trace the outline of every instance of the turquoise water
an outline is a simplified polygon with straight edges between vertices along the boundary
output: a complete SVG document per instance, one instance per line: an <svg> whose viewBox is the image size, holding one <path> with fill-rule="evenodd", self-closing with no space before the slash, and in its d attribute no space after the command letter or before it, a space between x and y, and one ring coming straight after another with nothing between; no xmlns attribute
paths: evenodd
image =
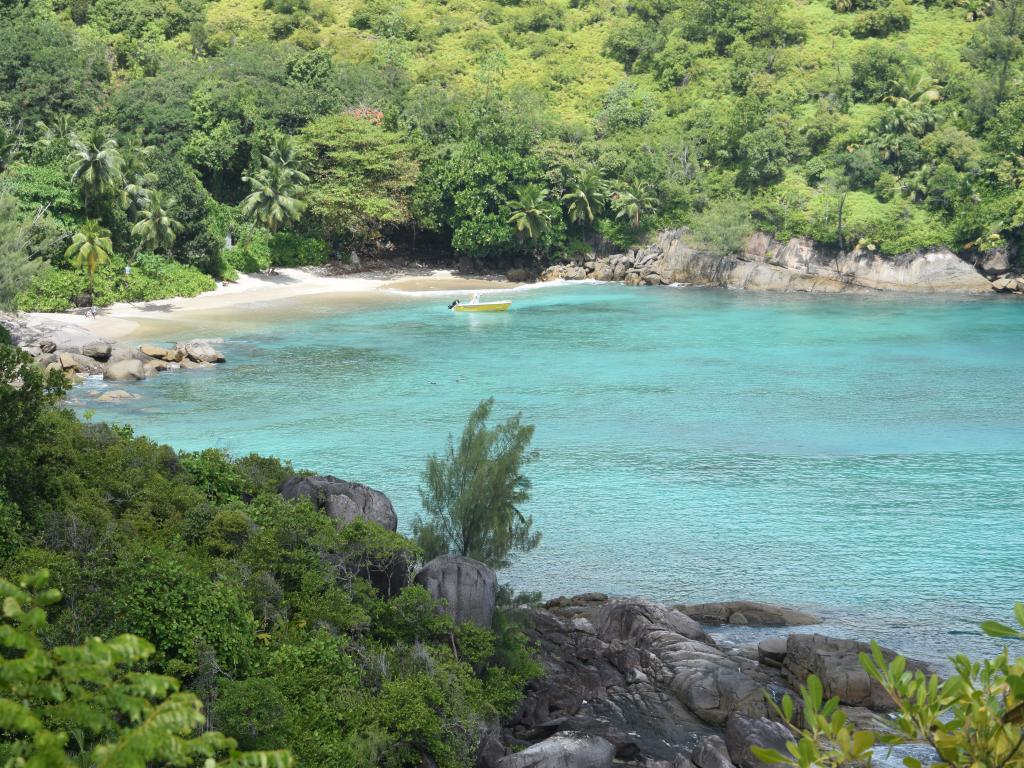
<svg viewBox="0 0 1024 768"><path fill-rule="evenodd" d="M954 651L985 652L995 647L973 629L983 618L1009 619L1013 600L1024 600L1024 410L1019 403L1024 373L1024 302L995 299L773 295L701 289L634 289L613 285L579 285L518 292L507 315L469 316L446 312L448 295L395 297L382 305L353 309L335 297L243 311L251 325L224 340L229 363L209 372L166 374L139 386L143 400L98 409L96 417L131 423L138 431L181 448L219 447L281 455L300 466L371 484L391 495L404 528L419 509L417 484L427 453L440 450L480 398L494 395L499 416L519 411L536 426L533 500L527 506L543 535L543 544L502 575L516 586L551 596L597 590L675 602L749 597L807 608L826 617L825 631L882 641L932 660Z"/></svg>

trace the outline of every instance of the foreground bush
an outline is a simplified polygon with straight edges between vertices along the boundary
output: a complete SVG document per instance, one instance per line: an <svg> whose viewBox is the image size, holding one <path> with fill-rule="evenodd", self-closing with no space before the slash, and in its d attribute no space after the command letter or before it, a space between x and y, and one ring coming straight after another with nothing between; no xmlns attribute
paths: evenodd
<svg viewBox="0 0 1024 768"><path fill-rule="evenodd" d="M93 637L78 645L49 648L40 640L47 627L47 608L60 601L60 591L45 588L50 574L43 569L17 585L0 578L0 595L3 599L3 617L0 626L0 726L6 734L0 745L0 763L9 766L31 765L58 768L87 765L103 768L142 768L148 765L190 766L202 761L205 768L258 768L287 768L293 764L288 752L243 753L234 740L214 731L199 731L204 722L201 702L194 694L180 691L180 683L172 677L141 671L154 649L152 643L127 633L106 641Z"/></svg>

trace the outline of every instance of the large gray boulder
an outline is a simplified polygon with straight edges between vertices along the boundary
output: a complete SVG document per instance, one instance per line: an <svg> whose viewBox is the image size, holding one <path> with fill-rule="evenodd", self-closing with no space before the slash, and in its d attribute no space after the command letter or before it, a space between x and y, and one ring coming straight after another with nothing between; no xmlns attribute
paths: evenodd
<svg viewBox="0 0 1024 768"><path fill-rule="evenodd" d="M225 361L224 355L213 347L210 343L204 340L194 340L179 346L189 358L196 362L211 363L220 363Z"/></svg>
<svg viewBox="0 0 1024 768"><path fill-rule="evenodd" d="M378 524L390 531L397 531L397 515L389 498L381 492L359 483L350 482L329 475L312 477L292 476L283 481L279 487L279 493L286 499L309 498L317 509L322 510L341 524L347 524L358 517Z"/></svg>
<svg viewBox="0 0 1024 768"><path fill-rule="evenodd" d="M721 736L711 735L703 738L697 745L690 756L690 760L696 768L734 768L726 743Z"/></svg>
<svg viewBox="0 0 1024 768"><path fill-rule="evenodd" d="M818 618L808 613L772 604L740 600L734 601L714 602L695 604L682 604L675 607L695 620L704 624L725 624L759 626L795 626L815 624L821 622Z"/></svg>
<svg viewBox="0 0 1024 768"><path fill-rule="evenodd" d="M533 745L518 753L504 757L497 762L498 768L611 768L614 755L614 747L602 737L571 734L558 734Z"/></svg>
<svg viewBox="0 0 1024 768"><path fill-rule="evenodd" d="M146 374L142 361L134 359L129 359L111 363L108 365L104 373L104 378L113 381L136 381L146 379Z"/></svg>
<svg viewBox="0 0 1024 768"><path fill-rule="evenodd" d="M892 700L879 683L869 676L860 664L859 654L872 652L869 644L853 640L832 638L824 635L795 633L788 637L783 669L789 683L795 687L802 685L810 674L814 674L821 680L826 699L837 695L843 704L866 707L877 710L890 710L894 708ZM928 671L927 664L909 659L906 668L911 671ZM893 651L882 649L886 661L890 661L897 655Z"/></svg>
<svg viewBox="0 0 1024 768"><path fill-rule="evenodd" d="M415 577L414 582L421 585L436 599L446 601L446 612L458 623L469 621L487 629L491 626L496 605L497 579L495 572L485 564L469 558L451 555L442 555L428 562Z"/></svg>
<svg viewBox="0 0 1024 768"><path fill-rule="evenodd" d="M728 720L724 738L731 761L739 768L767 768L768 764L762 762L750 751L753 746L771 749L787 754L786 745L792 738L787 728L780 723L766 718L751 718L739 713L733 713Z"/></svg>
<svg viewBox="0 0 1024 768"><path fill-rule="evenodd" d="M82 354L90 358L103 362L107 361L110 357L112 352L112 344L106 340L99 340L90 341L82 345Z"/></svg>

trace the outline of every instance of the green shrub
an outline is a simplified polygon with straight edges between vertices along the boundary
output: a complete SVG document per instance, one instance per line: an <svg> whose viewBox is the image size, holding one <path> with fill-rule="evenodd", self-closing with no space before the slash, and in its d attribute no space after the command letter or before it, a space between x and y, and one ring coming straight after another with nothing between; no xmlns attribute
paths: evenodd
<svg viewBox="0 0 1024 768"><path fill-rule="evenodd" d="M749 204L741 200L732 201L716 201L693 219L692 227L695 237L707 250L720 255L743 253L746 240L754 230Z"/></svg>
<svg viewBox="0 0 1024 768"><path fill-rule="evenodd" d="M217 288L214 279L193 267L152 254L141 254L126 275L124 258L116 256L97 270L93 300L95 306L104 306L117 302L131 302L150 301L181 296L188 297ZM64 311L82 303L87 293L88 279L84 271L51 267L37 274L28 288L18 296L17 305L21 311L55 312Z"/></svg>
<svg viewBox="0 0 1024 768"><path fill-rule="evenodd" d="M5 327L7 326L0 325L0 345L13 345L13 340L9 330Z"/></svg>
<svg viewBox="0 0 1024 768"><path fill-rule="evenodd" d="M858 15L853 24L851 30L852 35L859 38L878 37L885 37L895 32L909 30L912 17L912 10L909 5L902 0L895 0L890 4L881 8L864 12Z"/></svg>
<svg viewBox="0 0 1024 768"><path fill-rule="evenodd" d="M271 266L270 241L269 233L264 229L248 224L237 226L235 234L236 239L233 247L223 251L225 262L240 273L252 273L264 271Z"/></svg>
<svg viewBox="0 0 1024 768"><path fill-rule="evenodd" d="M271 262L274 266L283 267L316 266L323 264L328 260L329 250L327 243L316 237L299 235L287 232L278 232L269 241L269 251Z"/></svg>

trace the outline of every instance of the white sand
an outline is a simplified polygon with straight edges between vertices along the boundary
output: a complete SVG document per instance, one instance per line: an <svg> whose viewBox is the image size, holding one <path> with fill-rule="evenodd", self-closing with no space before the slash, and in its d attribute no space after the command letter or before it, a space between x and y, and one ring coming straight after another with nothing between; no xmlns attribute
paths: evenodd
<svg viewBox="0 0 1024 768"><path fill-rule="evenodd" d="M29 313L32 317L76 324L88 329L99 335L117 339L155 334L161 325L201 328L210 317L225 314L225 310L316 295L348 296L363 303L375 297L385 301L390 296L393 301L396 292L433 290L454 292L497 287L511 287L512 284L458 277L447 271L438 270L427 276L403 275L388 279L353 276L323 276L301 269L278 269L275 275L253 274L241 275L236 282L218 285L216 289L190 298L175 298L148 302L115 304L97 309L94 315L81 310L67 313Z"/></svg>

